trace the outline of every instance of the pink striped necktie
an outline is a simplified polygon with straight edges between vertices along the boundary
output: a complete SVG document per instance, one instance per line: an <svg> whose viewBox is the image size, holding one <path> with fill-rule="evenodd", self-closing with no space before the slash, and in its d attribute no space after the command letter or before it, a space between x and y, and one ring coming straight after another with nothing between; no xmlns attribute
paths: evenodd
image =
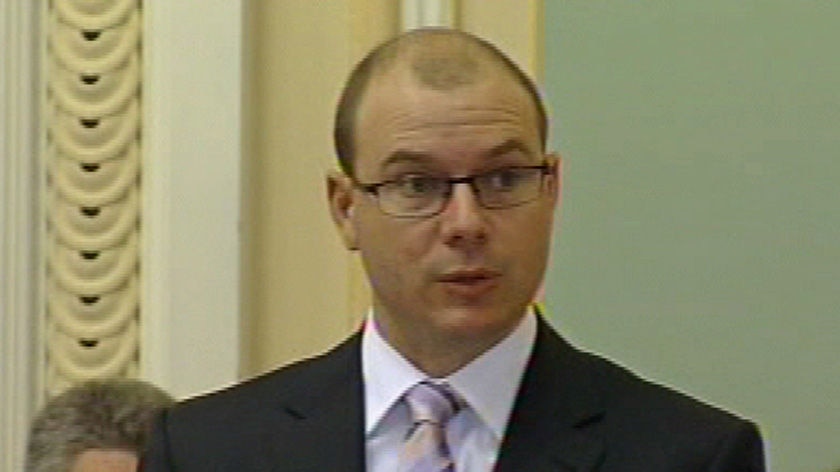
<svg viewBox="0 0 840 472"><path fill-rule="evenodd" d="M400 453L398 472L455 472L454 463L446 439L445 429L448 422L465 404L448 385L424 381L417 384L406 393L404 398L410 409L413 424L406 438Z"/></svg>

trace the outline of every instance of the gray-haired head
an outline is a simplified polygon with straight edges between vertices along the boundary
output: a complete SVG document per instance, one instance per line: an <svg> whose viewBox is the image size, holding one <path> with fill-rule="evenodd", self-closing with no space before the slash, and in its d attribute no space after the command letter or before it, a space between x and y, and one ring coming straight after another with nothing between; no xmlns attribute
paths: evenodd
<svg viewBox="0 0 840 472"><path fill-rule="evenodd" d="M348 77L337 107L334 126L334 142L339 164L346 175L354 175L355 144L357 114L363 100L372 77L376 74L386 72L399 63L407 63L419 85L433 89L445 91L472 84L487 74L507 73L523 88L533 101L537 114L543 149L546 145L548 128L546 109L535 84L522 69L490 42L466 32L445 28L422 28L406 32L383 43L374 49L357 64Z"/></svg>
<svg viewBox="0 0 840 472"><path fill-rule="evenodd" d="M173 403L173 399L157 387L139 380L114 379L89 381L72 387L49 401L36 417L32 425L27 451L25 472L68 472L77 456L86 450L95 449L122 450L135 453L139 456L146 444L153 420L160 411Z"/></svg>

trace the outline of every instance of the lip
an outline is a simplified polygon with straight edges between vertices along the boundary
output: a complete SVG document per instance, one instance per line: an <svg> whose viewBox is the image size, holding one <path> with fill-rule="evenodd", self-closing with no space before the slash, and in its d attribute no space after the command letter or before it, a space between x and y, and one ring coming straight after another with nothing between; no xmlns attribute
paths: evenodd
<svg viewBox="0 0 840 472"><path fill-rule="evenodd" d="M497 277L501 274L497 271L486 268L465 268L463 269L458 269L445 272L438 277L438 280L444 282L467 282L488 279L492 279Z"/></svg>
<svg viewBox="0 0 840 472"><path fill-rule="evenodd" d="M440 275L436 280L443 285L449 294L462 298L472 299L480 297L491 291L498 285L498 281L501 275L500 272L485 268L467 268L448 271Z"/></svg>

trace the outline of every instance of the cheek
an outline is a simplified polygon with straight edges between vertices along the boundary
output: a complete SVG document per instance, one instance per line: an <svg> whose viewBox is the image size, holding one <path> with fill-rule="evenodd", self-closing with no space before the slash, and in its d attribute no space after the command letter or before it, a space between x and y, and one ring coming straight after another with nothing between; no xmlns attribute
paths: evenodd
<svg viewBox="0 0 840 472"><path fill-rule="evenodd" d="M363 262L367 265L370 275L379 279L383 283L391 285L422 276L422 263L427 259L430 245L427 231L409 223L393 222L386 222L386 224L367 224L359 228L359 246L362 253Z"/></svg>
<svg viewBox="0 0 840 472"><path fill-rule="evenodd" d="M521 271L540 271L545 265L551 243L552 229L552 219L550 214L539 213L534 217L517 225L511 225L507 240L510 241L510 246L517 248L511 251L514 255L511 260L519 262ZM530 230L524 230L520 228L530 228Z"/></svg>
<svg viewBox="0 0 840 472"><path fill-rule="evenodd" d="M402 238L397 249L397 257L404 263L411 266L416 267L420 266L427 258L435 243L434 238L430 231L420 227L411 227L402 233Z"/></svg>

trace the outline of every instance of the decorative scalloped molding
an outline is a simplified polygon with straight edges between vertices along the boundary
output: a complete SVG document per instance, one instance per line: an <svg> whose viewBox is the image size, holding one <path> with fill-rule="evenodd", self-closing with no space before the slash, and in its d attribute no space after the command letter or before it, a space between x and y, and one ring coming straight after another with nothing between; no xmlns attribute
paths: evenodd
<svg viewBox="0 0 840 472"><path fill-rule="evenodd" d="M26 1L0 2L0 86L0 217L0 452L0 471L23 470L24 451L31 415L39 398L41 380L37 374L41 369L42 357L38 349L40 320L42 308L36 300L40 289L41 274L36 265L40 238L38 200L40 189L36 176L41 174L39 147L38 102L40 45L38 41L42 2Z"/></svg>
<svg viewBox="0 0 840 472"><path fill-rule="evenodd" d="M46 352L44 390L51 396L76 383L95 378L136 376L139 369L139 324L142 320L137 290L123 290L140 276L139 250L141 211L140 159L130 160L142 152L140 83L141 9L140 0L123 0L84 5L75 0L50 0L42 34L47 44L44 59L44 138L47 144L43 159L50 172L43 172L46 191L43 208L46 214L46 243L42 252L46 268L44 336L42 351ZM125 322L117 322L124 313L106 309L105 300L116 297L136 297L132 300L121 300L121 305L134 308ZM93 309L114 329L109 332L91 329L90 318ZM108 202L95 203L103 187L112 191ZM56 298L78 300L57 310ZM76 191L67 191L67 186L58 185L73 181ZM123 168L135 170L126 176Z"/></svg>

